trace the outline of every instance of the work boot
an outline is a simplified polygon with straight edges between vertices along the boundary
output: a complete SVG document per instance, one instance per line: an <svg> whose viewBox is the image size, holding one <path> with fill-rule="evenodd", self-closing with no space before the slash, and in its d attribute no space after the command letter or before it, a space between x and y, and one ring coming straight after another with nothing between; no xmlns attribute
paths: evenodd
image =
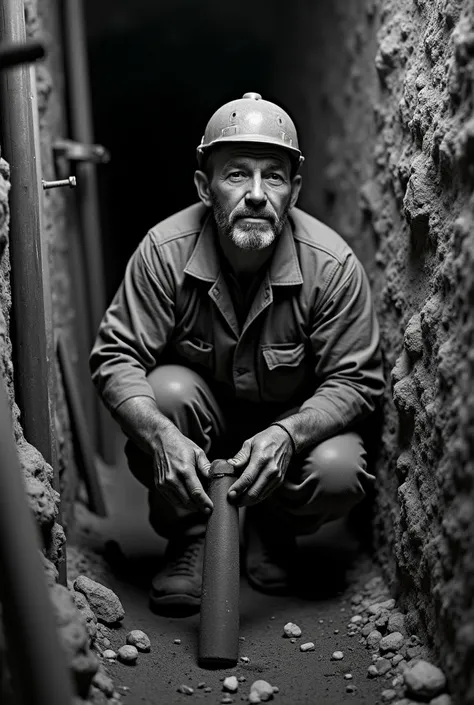
<svg viewBox="0 0 474 705"><path fill-rule="evenodd" d="M291 529L285 525L281 518L257 504L257 506L246 508L246 515L244 525L245 568L249 584L259 591L270 594L288 594L291 588L294 563L297 548L295 536Z"/></svg>
<svg viewBox="0 0 474 705"><path fill-rule="evenodd" d="M204 547L204 536L184 536L174 539L170 539L165 555L165 567L153 578L150 593L150 606L156 613L183 613L190 614L197 613L200 609Z"/></svg>

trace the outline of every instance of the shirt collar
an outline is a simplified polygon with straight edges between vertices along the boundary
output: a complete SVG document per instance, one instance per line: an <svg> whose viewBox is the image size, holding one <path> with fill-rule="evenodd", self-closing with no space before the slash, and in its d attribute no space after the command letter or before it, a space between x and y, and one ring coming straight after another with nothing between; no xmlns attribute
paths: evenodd
<svg viewBox="0 0 474 705"><path fill-rule="evenodd" d="M217 280L221 270L220 258L215 238L214 222L210 211L203 224L197 243L189 260L184 270L185 273L204 281L213 282ZM272 285L296 285L304 283L299 263L290 220L288 220L279 238L276 248L270 261L269 270L269 280Z"/></svg>

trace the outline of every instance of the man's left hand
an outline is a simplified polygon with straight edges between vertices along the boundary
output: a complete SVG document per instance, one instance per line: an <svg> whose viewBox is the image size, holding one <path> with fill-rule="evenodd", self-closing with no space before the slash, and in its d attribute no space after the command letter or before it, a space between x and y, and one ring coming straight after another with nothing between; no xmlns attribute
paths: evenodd
<svg viewBox="0 0 474 705"><path fill-rule="evenodd" d="M278 487L283 483L288 467L293 455L293 447L291 439L284 429L277 426L271 426L244 442L241 449L228 462L243 471L240 477L229 489L228 496L231 501L241 506L257 504L265 499Z"/></svg>

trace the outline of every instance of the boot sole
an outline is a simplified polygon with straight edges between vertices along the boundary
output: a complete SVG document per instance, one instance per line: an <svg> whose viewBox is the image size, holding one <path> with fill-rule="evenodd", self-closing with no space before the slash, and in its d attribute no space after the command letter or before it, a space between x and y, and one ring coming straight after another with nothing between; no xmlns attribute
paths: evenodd
<svg viewBox="0 0 474 705"><path fill-rule="evenodd" d="M185 616L195 614L200 611L201 599L184 594L169 595L161 597L156 597L151 594L149 597L149 605L151 610L157 614L179 616Z"/></svg>

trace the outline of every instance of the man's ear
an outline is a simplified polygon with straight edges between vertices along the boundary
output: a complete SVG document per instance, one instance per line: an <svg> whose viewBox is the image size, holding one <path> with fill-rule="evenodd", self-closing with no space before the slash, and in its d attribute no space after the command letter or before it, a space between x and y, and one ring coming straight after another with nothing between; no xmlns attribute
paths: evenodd
<svg viewBox="0 0 474 705"><path fill-rule="evenodd" d="M209 180L207 176L204 172L200 170L196 170L194 176L194 181L197 191L199 197L205 206L210 207L212 206L211 196L210 195Z"/></svg>
<svg viewBox="0 0 474 705"><path fill-rule="evenodd" d="M298 199L302 184L302 175L296 175L292 180L292 192L290 200L290 208L293 208L295 206Z"/></svg>

